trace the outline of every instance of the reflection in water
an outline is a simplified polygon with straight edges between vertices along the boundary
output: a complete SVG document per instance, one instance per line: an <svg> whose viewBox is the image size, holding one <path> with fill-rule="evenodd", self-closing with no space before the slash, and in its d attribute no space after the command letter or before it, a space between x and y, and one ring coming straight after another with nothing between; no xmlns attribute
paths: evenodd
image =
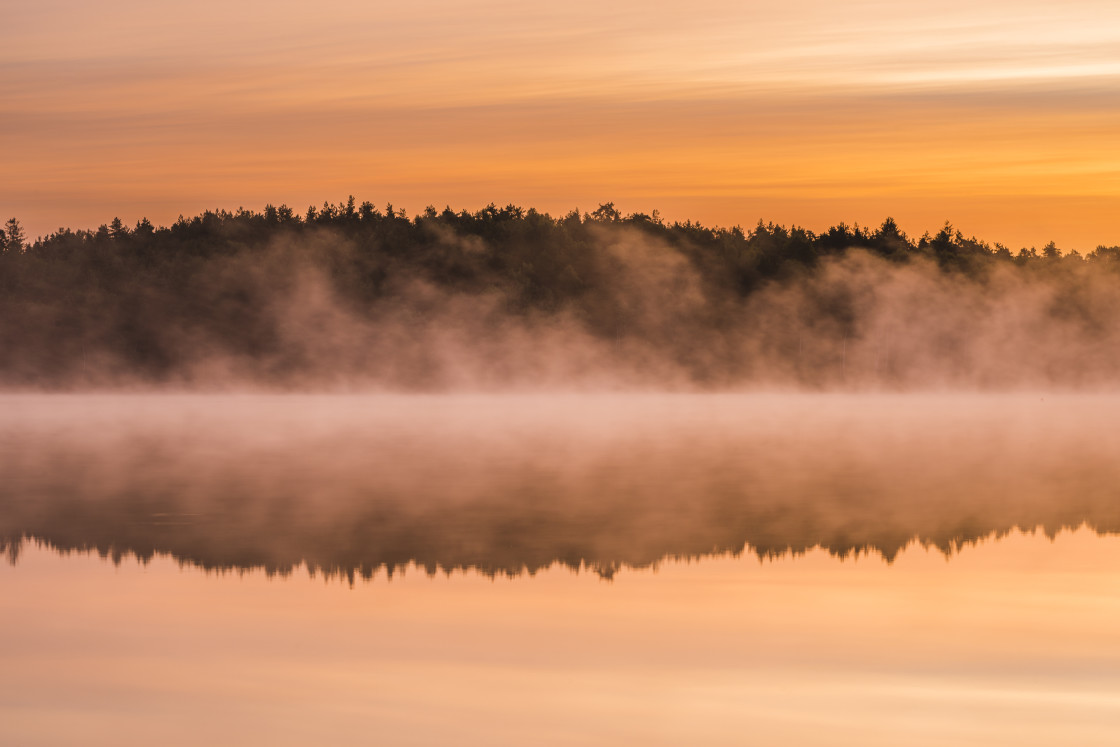
<svg viewBox="0 0 1120 747"><path fill-rule="evenodd" d="M114 568L97 557L59 557L53 551L29 546L16 567L0 562L0 663L0 745L309 745L640 745L652 747L770 745L1117 745L1120 729L1120 539L1080 531L1056 537L1012 535L962 552L947 563L936 551L910 547L889 566L873 557L840 564L821 550L761 563L729 558L663 565L658 573L620 571L611 585L558 568L500 583L474 573L432 578L413 573L358 590L305 577L267 578L261 572L215 575L180 569L167 556Z"/></svg>
<svg viewBox="0 0 1120 747"><path fill-rule="evenodd" d="M253 569L286 573L304 563L315 572L367 577L414 563L431 573L461 569L513 575L558 563L610 576L619 568L744 550L766 557L820 546L840 556L868 549L891 559L914 538L947 552L991 534L1042 526L1047 533L1084 524L1099 532L1120 532L1118 438L1111 426L1120 414L1120 397L1025 395L963 395L287 396L7 396L0 403L0 543L14 563L25 541L42 541L62 551L93 550L115 558L163 553L207 569Z"/></svg>

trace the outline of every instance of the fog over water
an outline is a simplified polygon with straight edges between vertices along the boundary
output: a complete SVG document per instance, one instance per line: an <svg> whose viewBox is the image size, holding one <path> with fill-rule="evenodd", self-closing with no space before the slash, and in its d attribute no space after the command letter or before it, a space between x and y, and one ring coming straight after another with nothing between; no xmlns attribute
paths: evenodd
<svg viewBox="0 0 1120 747"><path fill-rule="evenodd" d="M1120 532L1118 395L997 394L261 395L7 395L0 397L0 542L15 563L25 542L43 542L62 551L93 551L116 558L168 553L181 562L209 569L257 569L286 573L304 564L316 572L366 577L416 564L430 572L474 569L486 574L521 574L559 563L609 576L620 567L743 551L766 557L820 546L839 556L866 551L891 559L913 539L951 554L963 545L1017 528L1048 532L1085 525L1099 532Z"/></svg>
<svg viewBox="0 0 1120 747"><path fill-rule="evenodd" d="M743 551L765 557L819 546L841 557L867 550L889 559L914 540L946 551L1015 528L1120 530L1115 498L1120 369L1120 248L1101 248L1086 259L1048 249L1015 257L949 230L913 242L889 219L875 232L838 227L819 235L762 224L749 233L621 215L610 206L558 219L513 207L407 217L351 202L300 218L270 207L265 213L205 214L167 228L113 226L97 233L63 233L0 253L0 487L0 545L14 561L27 541L121 557L165 553L208 569L312 570L354 578L408 567L516 575L558 563L610 576L620 567Z"/></svg>

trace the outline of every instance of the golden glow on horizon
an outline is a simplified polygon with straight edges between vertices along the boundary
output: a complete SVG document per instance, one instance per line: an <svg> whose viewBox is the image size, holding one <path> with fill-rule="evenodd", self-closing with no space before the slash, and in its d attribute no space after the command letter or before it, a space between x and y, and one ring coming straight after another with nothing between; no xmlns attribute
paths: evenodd
<svg viewBox="0 0 1120 747"><path fill-rule="evenodd" d="M994 2L832 3L799 0L776 7L708 0L682 9L668 3L524 7L510 2L456 3L434 0L397 8L329 1L312 12L298 2L203 2L192 9L122 0L96 5L54 0L12 10L8 43L0 55L0 92L7 104L0 132L7 160L0 207L22 219L30 235L146 215L159 224L209 208L287 203L298 210L351 195L416 211L428 204L474 209L494 200L561 213L611 200L621 208L724 225L751 225L760 218L821 229L841 221L876 224L890 213L913 235L952 219L964 232L1017 247L1056 240L1066 249L1120 243L1120 139L1120 5L1089 0L1064 4Z"/></svg>

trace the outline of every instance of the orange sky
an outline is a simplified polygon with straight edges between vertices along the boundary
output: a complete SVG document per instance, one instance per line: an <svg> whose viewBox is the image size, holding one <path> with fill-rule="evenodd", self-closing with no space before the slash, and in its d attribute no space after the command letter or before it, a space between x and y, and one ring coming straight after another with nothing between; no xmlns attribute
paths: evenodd
<svg viewBox="0 0 1120 747"><path fill-rule="evenodd" d="M623 209L723 225L752 225L760 218L821 229L840 221L876 224L890 213L913 235L938 228L948 218L968 234L1018 247L1056 241L1067 250L1120 240L1120 5L1099 0L994 2L835 3L807 0L768 4L707 0L686 4L647 2L539 4L429 0L392 7L348 0L316 3L200 0L189 8L164 2L45 0L7 9L5 43L0 52L0 150L5 155L0 210L20 218L31 235L147 216L159 224L206 209L286 203L299 209L350 195L417 211L429 204L472 209L511 202L559 213L612 200Z"/></svg>

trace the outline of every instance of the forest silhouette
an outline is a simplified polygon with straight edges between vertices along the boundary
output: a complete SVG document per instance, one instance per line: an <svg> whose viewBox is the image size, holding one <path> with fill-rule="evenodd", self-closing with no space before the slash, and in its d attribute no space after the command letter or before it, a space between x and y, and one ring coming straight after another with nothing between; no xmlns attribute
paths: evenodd
<svg viewBox="0 0 1120 747"><path fill-rule="evenodd" d="M0 271L0 386L23 388L266 386L280 388L496 389L509 387L720 388L755 385L817 387L1114 387L1120 368L1120 247L1099 247L1085 256L1048 246L1017 251L964 236L947 224L937 234L911 239L889 218L875 229L839 225L821 233L760 223L751 230L714 228L637 213L623 216L611 203L557 217L511 205L472 212L428 209L417 216L350 200L297 214L288 207L210 212L157 228L146 219L127 227L118 218L94 231L61 230L30 242L14 217L5 226Z"/></svg>

